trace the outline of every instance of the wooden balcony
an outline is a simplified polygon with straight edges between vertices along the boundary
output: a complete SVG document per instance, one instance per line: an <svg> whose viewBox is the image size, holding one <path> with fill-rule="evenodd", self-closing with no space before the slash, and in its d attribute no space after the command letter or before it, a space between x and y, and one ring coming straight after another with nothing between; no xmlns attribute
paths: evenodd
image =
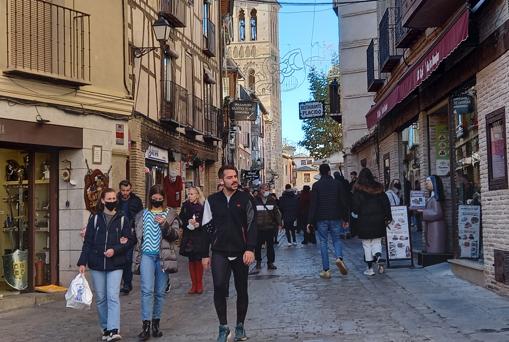
<svg viewBox="0 0 509 342"><path fill-rule="evenodd" d="M188 6L187 4L187 0L161 0L161 15L169 22L171 26L176 27L186 27L186 10Z"/></svg>
<svg viewBox="0 0 509 342"><path fill-rule="evenodd" d="M38 78L60 83L77 86L90 84L91 80L90 22L90 15L45 1L37 0L8 0L6 14L7 30L7 67L3 72L34 78Z"/></svg>
<svg viewBox="0 0 509 342"><path fill-rule="evenodd" d="M459 9L461 5L465 4L465 0L403 0L402 4L403 18L403 26L405 27L418 29L422 30L431 27L440 27Z"/></svg>
<svg viewBox="0 0 509 342"><path fill-rule="evenodd" d="M203 51L207 56L212 57L216 56L216 39L215 32L216 32L214 23L209 19L205 19L207 20L203 23L204 34L203 35Z"/></svg>

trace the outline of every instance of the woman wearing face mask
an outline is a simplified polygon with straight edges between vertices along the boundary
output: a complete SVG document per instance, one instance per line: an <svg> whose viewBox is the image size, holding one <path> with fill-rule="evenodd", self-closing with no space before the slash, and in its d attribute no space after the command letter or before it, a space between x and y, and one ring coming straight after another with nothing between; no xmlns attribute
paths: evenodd
<svg viewBox="0 0 509 342"><path fill-rule="evenodd" d="M118 341L122 338L119 333L120 325L120 306L119 295L123 269L127 261L126 252L134 243L134 238L131 233L130 224L122 212L117 212L116 208L118 203L116 191L107 187L101 194L100 209L97 214L91 215L88 222L81 254L78 263L80 273L84 273L87 265L90 270L95 294L95 298L100 324L103 331L102 341Z"/></svg>
<svg viewBox="0 0 509 342"><path fill-rule="evenodd" d="M176 211L171 208L167 208L164 203L165 194L162 185L153 185L149 192L149 207L137 214L135 221L136 238L138 242L134 251L134 272L141 274L141 311L143 330L138 336L140 340L144 341L149 339L152 331L152 337L162 337L162 332L158 329L166 293L165 291L169 278L168 274L176 272L177 268L177 259L175 242L178 238L178 231L180 224Z"/></svg>
<svg viewBox="0 0 509 342"><path fill-rule="evenodd" d="M390 184L389 190L386 191L386 194L389 200L391 206L399 206L401 203L400 193L401 189L401 184L399 180L398 179L394 179Z"/></svg>
<svg viewBox="0 0 509 342"><path fill-rule="evenodd" d="M180 254L189 258L189 271L192 283L192 287L187 294L203 294L203 273L202 258L208 257L208 239L207 234L202 228L200 224L203 213L203 207L205 199L201 191L198 187L192 187L188 189L188 200L184 202L179 216L184 226L182 239L180 247Z"/></svg>

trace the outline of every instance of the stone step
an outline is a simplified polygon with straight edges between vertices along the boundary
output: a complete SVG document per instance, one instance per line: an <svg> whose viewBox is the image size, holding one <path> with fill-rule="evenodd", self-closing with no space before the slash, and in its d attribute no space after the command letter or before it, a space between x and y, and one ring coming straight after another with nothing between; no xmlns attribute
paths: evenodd
<svg viewBox="0 0 509 342"><path fill-rule="evenodd" d="M11 293L9 294L2 294L0 298L0 312L4 312L18 309L32 307L47 303L66 299L64 297L65 293Z"/></svg>
<svg viewBox="0 0 509 342"><path fill-rule="evenodd" d="M458 277L465 280L470 282L476 285L484 287L485 286L484 269L484 265L478 261L466 259L449 259L446 261L451 265L451 269L454 274Z"/></svg>

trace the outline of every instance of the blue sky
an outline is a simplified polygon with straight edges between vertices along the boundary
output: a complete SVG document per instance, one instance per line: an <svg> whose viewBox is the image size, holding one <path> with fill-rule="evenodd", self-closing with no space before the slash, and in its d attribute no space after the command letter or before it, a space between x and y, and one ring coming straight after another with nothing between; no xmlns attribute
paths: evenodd
<svg viewBox="0 0 509 342"><path fill-rule="evenodd" d="M283 5L280 11L279 20L281 68L281 76L283 136L291 142L296 143L303 138L303 132L301 128L301 122L298 118L298 102L310 100L309 87L307 80L307 73L310 67L314 66L321 70L327 71L331 64L331 59L338 51L338 19L331 6L316 6L316 12L313 13L313 6L295 6Z"/></svg>

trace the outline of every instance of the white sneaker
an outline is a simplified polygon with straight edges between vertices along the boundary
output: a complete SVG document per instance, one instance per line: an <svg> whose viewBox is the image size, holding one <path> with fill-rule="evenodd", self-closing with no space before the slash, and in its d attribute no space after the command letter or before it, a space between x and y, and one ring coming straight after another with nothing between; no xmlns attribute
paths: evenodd
<svg viewBox="0 0 509 342"><path fill-rule="evenodd" d="M297 246L297 242L295 240L292 244L293 246Z"/></svg>
<svg viewBox="0 0 509 342"><path fill-rule="evenodd" d="M375 273L373 269L371 268L366 269L363 273L365 274L363 275L371 276L375 275Z"/></svg>
<svg viewBox="0 0 509 342"><path fill-rule="evenodd" d="M288 242L287 245L289 247L293 246L292 245L292 243Z"/></svg>

